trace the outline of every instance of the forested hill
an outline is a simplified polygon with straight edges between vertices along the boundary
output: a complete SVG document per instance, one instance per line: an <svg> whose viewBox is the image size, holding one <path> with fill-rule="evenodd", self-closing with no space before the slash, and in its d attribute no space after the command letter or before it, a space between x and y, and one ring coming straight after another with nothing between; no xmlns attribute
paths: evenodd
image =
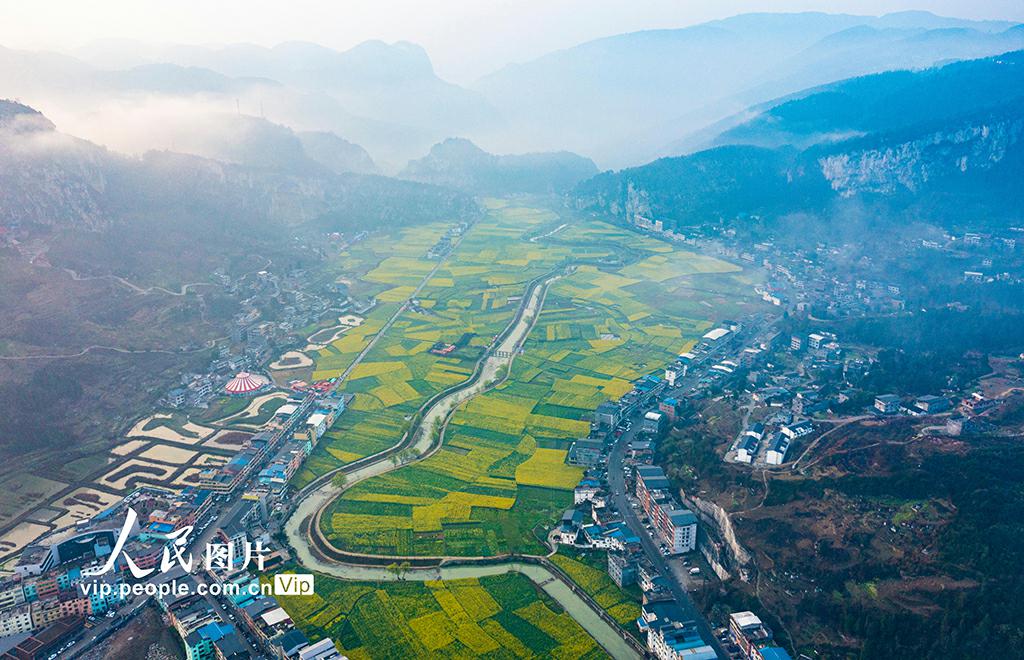
<svg viewBox="0 0 1024 660"><path fill-rule="evenodd" d="M834 142L867 134L900 130L919 124L953 120L960 116L977 113L993 106L1024 103L1024 51L1013 51L993 57L954 63L921 71L893 71L844 80L800 93L789 99L773 103L754 117L715 136L709 146L728 144L750 144L773 147L787 144L802 147L823 142Z"/></svg>
<svg viewBox="0 0 1024 660"><path fill-rule="evenodd" d="M467 139L451 138L435 145L425 157L410 162L399 176L412 180L446 186L477 194L504 194L527 193L544 194L565 192L581 181L597 173L598 169L591 160L570 152L561 152L500 155L488 153Z"/></svg>
<svg viewBox="0 0 1024 660"><path fill-rule="evenodd" d="M576 186L570 200L579 209L610 214L630 222L640 218L663 221L667 226L685 227L751 215L775 215L796 212L815 212L846 200L866 201L897 212L915 208L947 223L1016 223L1024 198L1019 181L1024 179L1024 102L1003 84L1020 75L1021 53L1014 54L940 70L901 74L898 87L886 76L875 76L838 86L855 106L869 109L857 120L856 137L793 147L790 136L853 131L849 120L829 118L836 102L835 92L810 95L804 101L788 102L781 114L750 123L748 131L765 137L754 142L782 143L777 146L736 144L718 147L686 156L660 159L642 167L604 173ZM956 87L942 83L946 77L959 78L972 69L979 72L971 100L957 99ZM924 107L909 117L901 110L917 92L922 89Z"/></svg>

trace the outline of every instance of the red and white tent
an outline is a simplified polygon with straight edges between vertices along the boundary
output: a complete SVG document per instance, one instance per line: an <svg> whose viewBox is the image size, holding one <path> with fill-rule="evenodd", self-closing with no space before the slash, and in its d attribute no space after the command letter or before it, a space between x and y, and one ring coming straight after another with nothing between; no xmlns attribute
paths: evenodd
<svg viewBox="0 0 1024 660"><path fill-rule="evenodd" d="M225 389L226 393L230 395L244 395L253 393L262 389L268 385L268 381L265 377L247 372L240 372L226 384Z"/></svg>

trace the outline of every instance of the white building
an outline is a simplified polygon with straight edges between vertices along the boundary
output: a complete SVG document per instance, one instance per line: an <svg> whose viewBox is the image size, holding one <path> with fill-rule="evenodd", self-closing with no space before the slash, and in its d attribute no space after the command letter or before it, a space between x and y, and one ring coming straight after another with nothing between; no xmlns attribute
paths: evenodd
<svg viewBox="0 0 1024 660"><path fill-rule="evenodd" d="M311 440L315 441L321 437L326 430L327 424L327 417L325 414L317 412L310 415L306 422L306 426L310 430Z"/></svg>
<svg viewBox="0 0 1024 660"><path fill-rule="evenodd" d="M650 411L645 414L641 428L641 432L651 434L660 434L663 428L664 413L654 411Z"/></svg>
<svg viewBox="0 0 1024 660"><path fill-rule="evenodd" d="M810 349L815 350L821 349L828 343L836 341L836 335L832 333L824 332L822 333L813 333L808 335L808 345Z"/></svg>
<svg viewBox="0 0 1024 660"><path fill-rule="evenodd" d="M748 464L752 463L757 453L758 447L758 439L749 435L744 435L737 447L737 451L735 461Z"/></svg>
<svg viewBox="0 0 1024 660"><path fill-rule="evenodd" d="M668 513L668 538L671 554L678 554L690 552L696 548L697 540L697 520L695 515L687 509L677 509Z"/></svg>
<svg viewBox="0 0 1024 660"><path fill-rule="evenodd" d="M659 660L715 660L719 656L701 637L694 622L686 615L675 601L656 600L642 605L641 614L637 621L640 632L645 635L649 654Z"/></svg>
<svg viewBox="0 0 1024 660"><path fill-rule="evenodd" d="M730 334L731 334L730 330L723 328L716 328L709 331L702 336L702 340L708 343L713 344L720 341Z"/></svg>
<svg viewBox="0 0 1024 660"><path fill-rule="evenodd" d="M813 424L808 420L804 420L796 423L783 426L781 430L784 435L790 439L794 439L811 434L814 430Z"/></svg>
<svg viewBox="0 0 1024 660"><path fill-rule="evenodd" d="M789 438L780 433L775 435L769 445L765 455L765 462L769 465L780 465L785 461L785 457L789 447L790 442Z"/></svg>
<svg viewBox="0 0 1024 660"><path fill-rule="evenodd" d="M33 625L30 605L26 604L16 608L0 612L0 637L4 637L30 631L33 629Z"/></svg>
<svg viewBox="0 0 1024 660"><path fill-rule="evenodd" d="M298 660L347 660L346 656L342 656L337 650L333 641L331 638L326 638L314 644L310 645L299 651Z"/></svg>
<svg viewBox="0 0 1024 660"><path fill-rule="evenodd" d="M595 497L600 491L600 483L594 479L583 479L574 489L574 504L579 504L585 501L593 501Z"/></svg>
<svg viewBox="0 0 1024 660"><path fill-rule="evenodd" d="M23 584L19 581L0 584L0 609L4 610L21 604L26 601Z"/></svg>
<svg viewBox="0 0 1024 660"><path fill-rule="evenodd" d="M584 536L584 543L581 547L589 547L597 549L620 550L624 549L622 539L609 534L604 534L605 529L599 525L595 524L585 526L581 528ZM576 545L580 546L580 540L578 537Z"/></svg>

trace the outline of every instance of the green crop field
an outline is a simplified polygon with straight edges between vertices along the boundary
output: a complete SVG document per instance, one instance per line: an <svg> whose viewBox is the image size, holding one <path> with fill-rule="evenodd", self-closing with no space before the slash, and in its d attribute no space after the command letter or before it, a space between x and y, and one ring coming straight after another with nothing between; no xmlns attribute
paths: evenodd
<svg viewBox="0 0 1024 660"><path fill-rule="evenodd" d="M597 644L557 603L525 577L515 572L503 575L438 582L391 582L385 583L347 582L320 575L316 575L316 595L300 597L279 596L278 600L292 618L296 626L313 641L330 636L345 655L353 660L396 658L524 658L547 657L582 659L608 657Z"/></svg>
<svg viewBox="0 0 1024 660"><path fill-rule="evenodd" d="M433 395L468 378L483 350L510 320L518 306L515 296L521 295L528 281L547 271L566 256L566 249L546 250L518 239L524 230L547 221L547 211L506 217L495 217L473 226L453 255L442 264L417 297L419 311L406 310L347 378L343 390L355 394L355 400L297 475L293 483L299 487L335 467L383 449L397 442L420 406ZM342 266L352 268L352 277L359 277L380 301L361 324L313 356L316 363L315 379L335 377L345 371L417 285L438 264L424 255L448 227L434 226L403 230L388 240L376 240L394 248L378 254L363 248L357 258L345 257ZM436 342L456 345L456 350L445 357L429 352Z"/></svg>
<svg viewBox="0 0 1024 660"><path fill-rule="evenodd" d="M559 553L552 556L551 560L565 572L569 577L595 600L599 606L603 609L625 629L635 635L637 631L635 621L640 615L640 600L641 594L639 587L635 585L627 589L619 588L607 573L607 554L603 552L591 552L584 554L576 554L570 549L560 549Z"/></svg>
<svg viewBox="0 0 1024 660"><path fill-rule="evenodd" d="M547 242L523 240L560 221L551 212L505 206L495 209L471 230L418 296L425 313L407 311L351 375L343 389L356 394L356 401L305 467L305 479L396 442L421 404L446 386L466 379L487 343L510 319L527 282L572 258L609 262L618 257L629 264L621 267L583 265L551 286L543 310L504 384L467 402L456 412L447 430L443 449L427 459L355 485L327 511L324 531L336 546L350 551L389 555L491 556L511 552L542 553L545 530L572 501L571 491L583 470L564 464L570 442L589 433L589 415L600 402L617 398L630 390L634 380L659 368L688 347L712 325L711 316L739 313L753 292L737 267L599 222L581 222L565 228ZM369 271L369 276L396 286L411 286L431 270L404 253ZM428 353L433 342L458 343L465 344L447 358ZM385 273L385 265L407 268L413 275Z"/></svg>

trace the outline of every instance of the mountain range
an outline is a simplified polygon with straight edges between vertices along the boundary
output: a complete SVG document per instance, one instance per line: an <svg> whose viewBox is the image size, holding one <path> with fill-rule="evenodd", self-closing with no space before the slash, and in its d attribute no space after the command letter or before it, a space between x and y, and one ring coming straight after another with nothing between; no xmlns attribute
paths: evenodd
<svg viewBox="0 0 1024 660"><path fill-rule="evenodd" d="M333 132L366 147L395 171L406 160L427 150L433 143L459 131L478 128L493 120L494 113L480 95L441 80L435 75L424 51L413 44L368 42L341 53L314 44L288 43L270 49L241 45L216 49L182 47L154 53L154 62L124 54L115 58L131 65L118 68L104 67L71 56L0 49L0 90L42 109L76 133L124 151L140 152L155 148L178 148L173 136L214 115L243 114L264 118L300 131ZM107 52L94 58L101 64L114 56Z"/></svg>
<svg viewBox="0 0 1024 660"><path fill-rule="evenodd" d="M523 64L511 65L483 79L475 85L502 114L517 136L531 136L520 148L557 147L589 155L603 165L620 166L645 161L660 155L678 155L672 144L696 130L757 104L814 86L849 77L895 69L920 69L950 60L982 57L1024 47L1024 30L1009 23L944 19L921 11L874 17L811 13L789 14L748 14L682 29L635 32L592 41Z"/></svg>
<svg viewBox="0 0 1024 660"><path fill-rule="evenodd" d="M719 146L684 156L658 159L644 166L601 174L577 186L571 197L577 208L611 215L630 222L661 220L666 226L680 228L755 215L775 216L798 212L821 213L845 202L879 206L881 217L914 211L951 225L980 227L1019 222L1024 192L1019 182L1024 179L1024 50L996 56L917 72L903 72L855 78L770 104L746 122L726 130L710 140Z"/></svg>
<svg viewBox="0 0 1024 660"><path fill-rule="evenodd" d="M821 142L839 141L872 133L897 130L920 123L948 119L983 108L1012 102L1024 94L1024 64L1019 51L990 58L960 62L921 71L900 70L848 79L809 89L737 115L705 130L702 135L691 138L686 150L726 144L751 144L773 147L785 144L802 147Z"/></svg>
<svg viewBox="0 0 1024 660"><path fill-rule="evenodd" d="M338 172L327 163L319 163L315 144L308 156L303 143L329 141L328 156L342 159L352 145L321 135L297 135L288 129L254 118L241 129L258 136L236 141L231 133L224 135L219 147L224 160L165 151L150 151L140 157L127 156L57 131L53 123L35 109L12 101L0 102L0 224L49 226L67 230L107 231L114 226L145 222L159 226L164 218L179 216L218 232L230 228L246 232L270 229L280 231L305 223L318 223L329 229L342 230L370 222L407 223L471 213L475 206L469 198L452 190L379 176ZM174 226L165 224L160 229L173 232Z"/></svg>
<svg viewBox="0 0 1024 660"><path fill-rule="evenodd" d="M688 151L694 133L758 104L836 80L894 69L917 70L953 60L979 58L1024 47L1024 29L1009 22L953 20L918 11L878 17L815 13L744 15L685 28L643 31L597 39L501 69L464 88L439 78L426 52L414 43L370 41L341 52L312 43L288 42L270 48L248 44L220 46L153 46L127 41L100 42L67 54L0 49L0 90L38 108L70 132L121 151L140 153L154 148L184 151L195 147L179 136L215 116L247 114L302 132L329 132L366 150L381 171L394 173L449 136L464 136L491 153L575 151L605 167L631 165Z"/></svg>

